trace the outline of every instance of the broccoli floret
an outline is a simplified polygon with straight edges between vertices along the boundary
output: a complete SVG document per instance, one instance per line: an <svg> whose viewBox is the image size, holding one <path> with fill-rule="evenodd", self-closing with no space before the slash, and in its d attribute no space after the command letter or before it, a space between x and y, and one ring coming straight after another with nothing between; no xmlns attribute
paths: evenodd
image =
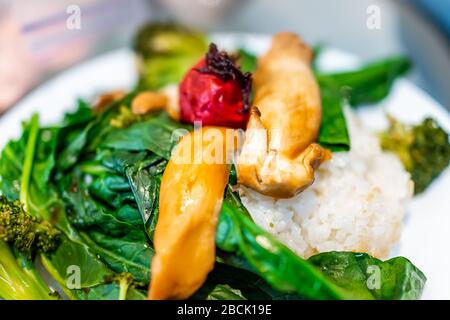
<svg viewBox="0 0 450 320"><path fill-rule="evenodd" d="M383 132L380 137L381 145L384 150L394 152L401 160L406 170L410 173L415 185L415 195L423 192L432 182L450 163L450 148L449 137L446 131L439 126L436 121L430 118L426 118L421 124L413 126L406 125L391 117L389 117L390 125L387 131Z"/></svg>
<svg viewBox="0 0 450 320"><path fill-rule="evenodd" d="M116 274L105 279L105 283L117 283L119 286L119 293L118 300L126 300L127 295L130 288L136 288L134 287L144 286L145 284L138 282L134 281L134 276L130 273L125 272L125 273Z"/></svg>
<svg viewBox="0 0 450 320"><path fill-rule="evenodd" d="M137 56L139 76L139 88L154 90L159 89L169 84L178 83L189 69L206 53L208 42L205 35L197 31L173 24L160 24L156 23L143 26L138 32L134 42L134 49Z"/></svg>
<svg viewBox="0 0 450 320"><path fill-rule="evenodd" d="M32 259L38 250L46 252L56 249L60 233L48 223L39 221L25 212L22 205L19 201L9 201L4 197L0 195L0 297L4 299L23 300L37 300L54 299L59 298L58 294L51 290L36 271Z"/></svg>
<svg viewBox="0 0 450 320"><path fill-rule="evenodd" d="M45 252L49 252L56 249L60 235L60 231L55 228L49 223L45 221L41 221L25 212L19 200L10 202L4 197L0 197L0 239L15 246L19 251L23 253L31 259L38 250Z"/></svg>

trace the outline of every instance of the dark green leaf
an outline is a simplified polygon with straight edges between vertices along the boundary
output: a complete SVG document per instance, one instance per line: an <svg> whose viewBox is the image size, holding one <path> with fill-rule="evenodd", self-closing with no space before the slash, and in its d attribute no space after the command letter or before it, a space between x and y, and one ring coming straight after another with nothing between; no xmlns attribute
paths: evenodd
<svg viewBox="0 0 450 320"><path fill-rule="evenodd" d="M85 101L81 99L79 99L77 108L74 112L70 113L66 113L63 122L63 127L79 125L84 125L86 124L94 118L94 115L92 107Z"/></svg>
<svg viewBox="0 0 450 320"><path fill-rule="evenodd" d="M69 181L62 185L62 194L67 206L69 220L80 232L83 242L89 245L90 249L98 255L113 270L118 273L127 272L131 273L137 281L148 283L150 275L150 260L153 255L153 250L149 244L144 224L129 185L126 177L111 173L95 177L91 183L86 184L85 178L79 173L74 172L71 176Z"/></svg>
<svg viewBox="0 0 450 320"><path fill-rule="evenodd" d="M322 100L322 120L318 138L318 143L324 147L329 149L334 152L347 151L350 149L350 140L347 128L343 107L343 99L337 86L331 81L322 80L320 84Z"/></svg>
<svg viewBox="0 0 450 320"><path fill-rule="evenodd" d="M166 113L162 112L142 122L137 123L123 130L117 130L110 133L106 138L102 145L108 148L125 150L130 151L143 151L148 150L169 161L172 148L176 145L180 137L191 129L191 126L181 124L170 119Z"/></svg>
<svg viewBox="0 0 450 320"><path fill-rule="evenodd" d="M375 62L363 67L359 70L329 74L321 74L317 75L319 82L330 80L337 84L346 95L351 106L376 103L382 100L388 95L395 80L400 76L404 75L411 67L410 61L404 57L394 57Z"/></svg>
<svg viewBox="0 0 450 320"><path fill-rule="evenodd" d="M109 236L99 232L92 231L88 233L82 233L83 240L92 250L102 258L111 269L118 273L126 272L131 273L136 280L148 284L150 279L150 265L151 259L154 254L153 250L146 241L136 241L125 238L118 238Z"/></svg>
<svg viewBox="0 0 450 320"><path fill-rule="evenodd" d="M112 271L108 269L102 261L98 259L92 251L84 244L71 241L66 237L63 237L60 245L56 251L43 255L42 260L44 265L51 275L61 284L66 285L69 276L73 275L73 267L78 268L80 277L80 284L82 288L89 288L103 283L105 277L111 275Z"/></svg>
<svg viewBox="0 0 450 320"><path fill-rule="evenodd" d="M354 294L354 296L360 299L371 298L386 300L396 300L403 299L412 300L419 299L426 281L425 275L408 260L402 257L393 258L383 262L364 253L340 252L329 252L319 254L309 258L308 261L315 265L327 276L332 279L341 287Z"/></svg>
<svg viewBox="0 0 450 320"><path fill-rule="evenodd" d="M254 271L258 274L277 290L287 293L296 293L301 296L312 299L344 299L357 298L350 295L327 279L310 263L302 259L259 227L251 220L243 209L236 205L237 200L231 191L227 191L219 219L216 237L216 244L222 251L234 253L244 258Z"/></svg>

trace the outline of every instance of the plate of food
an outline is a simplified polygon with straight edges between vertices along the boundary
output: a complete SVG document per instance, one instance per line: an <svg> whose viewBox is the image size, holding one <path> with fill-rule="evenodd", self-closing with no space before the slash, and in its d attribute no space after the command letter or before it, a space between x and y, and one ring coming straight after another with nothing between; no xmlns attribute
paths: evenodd
<svg viewBox="0 0 450 320"><path fill-rule="evenodd" d="M353 55L336 49L310 46L297 35L286 31L273 35L233 34L224 33L208 35L174 25L147 25L137 33L133 49L121 49L76 66L35 89L15 107L0 118L0 297L4 299L79 299L83 300L170 299L389 299L449 299L450 259L444 254L449 238L450 143L450 118L448 112L418 88L402 78L412 66L405 57L397 56L363 64Z"/></svg>

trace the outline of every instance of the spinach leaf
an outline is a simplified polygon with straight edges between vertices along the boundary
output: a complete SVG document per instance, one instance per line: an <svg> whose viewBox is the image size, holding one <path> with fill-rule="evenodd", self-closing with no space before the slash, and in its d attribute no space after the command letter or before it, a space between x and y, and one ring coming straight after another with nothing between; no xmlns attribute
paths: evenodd
<svg viewBox="0 0 450 320"><path fill-rule="evenodd" d="M425 284L426 278L423 273L408 260L402 257L393 258L383 262L364 253L342 252L326 252L311 257L307 260L318 267L326 276L330 278L340 286L348 291L354 292L355 296L362 298L371 297L384 300L394 300L405 299L410 300L419 299Z"/></svg>
<svg viewBox="0 0 450 320"><path fill-rule="evenodd" d="M93 252L83 243L74 242L64 236L59 246L56 251L41 256L42 263L51 276L59 283L68 297L72 299L76 299L76 291L68 289L76 289L78 285L84 289L99 285L103 283L105 278L113 273L101 260L97 258ZM79 279L75 278L79 276Z"/></svg>
<svg viewBox="0 0 450 320"><path fill-rule="evenodd" d="M132 152L121 150L108 151L103 153L99 158L105 166L121 175L126 177L128 183L127 188L131 190L140 212L144 223L149 221L152 213L157 205L157 200L159 192L159 185L161 177L167 163L167 161L155 154L144 152Z"/></svg>
<svg viewBox="0 0 450 320"><path fill-rule="evenodd" d="M125 175L127 167L133 166L137 163L140 163L145 160L148 155L146 151L133 152L124 150L99 149L97 153L97 159L100 163L102 165L111 171L113 171L121 175Z"/></svg>
<svg viewBox="0 0 450 320"><path fill-rule="evenodd" d="M127 180L127 190L131 189L133 200L136 204L139 210L142 220L146 227L147 233L152 240L157 218L158 208L159 190L162 174L168 162L155 154L146 152L131 152L123 150L107 150L103 152L100 152L98 157L105 167L115 171ZM111 202L114 197L114 192L111 192L111 199L106 201Z"/></svg>
<svg viewBox="0 0 450 320"><path fill-rule="evenodd" d="M154 252L147 242L133 240L125 238L120 238L112 237L102 233L94 231L83 233L81 233L83 239L90 249L101 257L111 269L118 273L122 273L127 272L132 274L136 281L142 282L148 284L150 280L150 263Z"/></svg>
<svg viewBox="0 0 450 320"><path fill-rule="evenodd" d="M153 255L153 250L150 246L140 216L139 210L133 206L134 198L126 181L122 176L124 186L105 192L102 188L115 187L101 182L100 191L95 181L111 178L111 176L96 177L89 185L85 183L85 178L78 172L73 172L68 184L67 180L61 187L62 196L66 203L69 220L79 232L82 239L111 269L118 273L127 272L131 273L137 281L149 283L150 273L150 260ZM116 203L112 202L107 205L95 199L98 195L109 198L108 192L115 192L115 198L119 199ZM124 206L127 198L131 202Z"/></svg>
<svg viewBox="0 0 450 320"><path fill-rule="evenodd" d="M0 188L11 199L19 199L21 191L27 204L27 210L30 214L53 223L65 233L56 251L41 255L44 266L70 298L76 298L66 286L67 268L72 265L80 267L81 275L81 287L96 285L102 283L104 275L112 273L92 252L82 241L78 233L68 222L65 212L65 204L59 196L57 189L52 180L56 162L57 145L60 133L60 128L39 128L38 117L33 117L31 122L25 124L22 136L16 141L10 141L3 151L0 161ZM31 132L35 135L35 139L30 140ZM33 152L29 152L27 146L33 147Z"/></svg>
<svg viewBox="0 0 450 320"><path fill-rule="evenodd" d="M326 74L317 73L316 76L320 86L322 99L322 121L318 141L321 145L335 152L342 151L348 151L350 148L350 140L348 134L343 108L344 101L348 101L349 104L354 107L365 104L377 103L386 97L389 93L396 78L406 73L411 67L409 60L403 57L394 57L370 64L354 71Z"/></svg>
<svg viewBox="0 0 450 320"><path fill-rule="evenodd" d="M137 202L140 213L144 223L147 224L150 220L154 218L153 214L155 210L158 205L159 191L161 175L154 175L150 174L148 170L142 169L137 169L132 167L127 170L127 176L133 192L135 198Z"/></svg>
<svg viewBox="0 0 450 320"><path fill-rule="evenodd" d="M237 205L240 201L229 189L224 200L218 224L216 236L216 244L222 251L234 253L244 258L253 270L270 284L273 288L282 292L295 293L301 296L312 299L346 299L355 298L329 280L310 263L302 259L255 224L250 218L242 206Z"/></svg>
<svg viewBox="0 0 450 320"><path fill-rule="evenodd" d="M134 124L129 127L122 130L116 130L107 135L101 147L105 148L118 149L132 151L141 151L148 150L169 161L172 148L176 145L180 137L186 133L192 128L190 125L181 124L170 119L165 112L158 112L152 117L142 122Z"/></svg>
<svg viewBox="0 0 450 320"><path fill-rule="evenodd" d="M331 80L337 84L346 96L351 106L355 107L359 105L377 103L386 97L389 93L395 80L400 76L405 74L411 67L410 61L404 57L398 56L375 62L363 67L359 70L346 72L341 72L329 74L317 74L319 82Z"/></svg>
<svg viewBox="0 0 450 320"><path fill-rule="evenodd" d="M161 174L166 162L157 156L144 152L139 161L132 159L117 161L116 166L122 165L121 169L116 171L103 164L101 156L110 151L98 149L104 136L117 129L110 126L109 121L118 112L112 107L101 114L94 115L88 105L80 101L78 110L74 113L66 115L62 127L46 128L39 128L37 117L33 117L31 122L24 124L24 133L19 140L10 142L4 150L0 162L0 180L2 193L6 190L10 199L19 199L21 189L27 191L25 194L29 209L35 215L50 221L65 232L60 246L55 252L41 257L44 265L70 298L79 298L77 290L71 290L66 287L67 267L74 265L80 267L81 275L81 287L85 290L91 287L105 286L104 277L113 273L130 271L138 281L148 282L150 274L150 259L153 254L139 209L128 179L135 181L137 188L145 182L143 172L153 177ZM134 170L126 175L127 160ZM155 166L151 166L155 162L159 163ZM27 174L22 173L26 169Z"/></svg>
<svg viewBox="0 0 450 320"><path fill-rule="evenodd" d="M81 99L78 99L77 103L77 107L75 111L73 112L66 113L63 120L63 127L73 126L78 125L84 125L91 121L94 117L94 113L93 109L89 103Z"/></svg>
<svg viewBox="0 0 450 320"><path fill-rule="evenodd" d="M83 156L85 157L90 154L95 154L99 145L109 133L118 129L110 125L111 120L119 114L119 107L123 104L129 104L135 93L132 93L117 101L110 105L107 109L100 113L87 114L84 110L89 107L84 102L80 102L78 110L72 114L67 114L59 137L58 146L57 168L61 175L72 168Z"/></svg>
<svg viewBox="0 0 450 320"><path fill-rule="evenodd" d="M83 150L87 144L91 135L91 132L96 124L97 123L92 122L86 127L80 131L75 131L71 133L74 137L73 140L68 143L65 142L63 143L66 147L59 153L58 162L58 168L60 171L64 171L68 169L74 165L78 160Z"/></svg>
<svg viewBox="0 0 450 320"><path fill-rule="evenodd" d="M319 82L322 100L322 120L318 138L318 143L324 147L329 149L334 152L347 151L350 149L350 140L347 128L343 107L343 102L344 100L337 86L332 81L323 79Z"/></svg>

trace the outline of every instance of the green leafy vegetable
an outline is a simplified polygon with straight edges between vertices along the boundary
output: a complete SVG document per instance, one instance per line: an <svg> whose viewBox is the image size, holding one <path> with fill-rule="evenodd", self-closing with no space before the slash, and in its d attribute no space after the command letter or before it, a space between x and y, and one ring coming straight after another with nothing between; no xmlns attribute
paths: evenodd
<svg viewBox="0 0 450 320"><path fill-rule="evenodd" d="M109 269L85 243L72 241L63 235L59 247L53 252L41 256L42 263L48 272L62 288L67 296L71 299L79 299L81 293L93 287L99 286L104 284L106 278L112 275L113 271Z"/></svg>
<svg viewBox="0 0 450 320"><path fill-rule="evenodd" d="M322 100L322 120L318 138L318 143L334 152L347 151L350 149L350 140L347 128L343 107L344 98L342 96L337 86L331 81L322 80L320 83L320 87Z"/></svg>
<svg viewBox="0 0 450 320"><path fill-rule="evenodd" d="M232 288L232 287L226 284L209 284L208 282L190 299L195 300L246 300L239 289Z"/></svg>
<svg viewBox="0 0 450 320"><path fill-rule="evenodd" d="M28 189L30 179L31 171L34 159L34 155L35 151L37 138L39 131L39 119L37 114L34 114L31 119L30 124L30 131L25 152L25 156L23 166L23 170L21 178L21 186L20 199L25 206L29 205L28 204Z"/></svg>
<svg viewBox="0 0 450 320"><path fill-rule="evenodd" d="M105 277L115 274L104 262L120 264L120 259L127 260L119 254L119 259L115 259L117 251L129 252L129 248L134 247L129 243L124 245L113 243L96 229L89 234L83 230L77 230L67 217L66 212L68 203L61 196L59 189L66 181L70 181L73 176L70 172L76 171L79 163L81 168L93 170L95 162L88 159L95 155L91 150L97 149L104 136L114 129L109 124L110 119L118 112L114 105L100 115L94 115L88 111L85 103L80 102L78 111L67 115L61 127L49 128L39 128L37 120L25 124L23 136L16 141L12 141L4 148L0 162L0 182L1 192L11 199L17 199L22 194L33 217L44 219L57 226L64 234L57 249L53 252L43 253L40 256L44 266L59 284L69 298L75 299L85 297L79 293L90 288L98 288L105 285ZM147 242L139 210L128 204L116 212L118 219L126 219L125 227L130 228L135 223L129 236L134 237L139 233L147 252ZM70 266L78 266L80 270L80 288L67 288L68 275L67 271ZM129 193L124 192L123 203L136 203L125 176L121 178ZM146 259L141 269L147 280L149 275L149 258ZM110 183L99 178L91 189L94 190ZM73 157L60 157L68 147L80 145L71 149ZM89 138L79 143L79 133L89 131ZM26 153L29 144L35 145L34 153ZM34 266L30 261L20 261L34 271ZM100 165L96 167L104 173L112 171ZM30 135L37 135L36 139L29 139ZM117 183L110 186L114 189L118 187ZM70 185L66 185L68 191L72 190ZM105 292L98 289L97 294ZM127 268L120 266L119 271Z"/></svg>
<svg viewBox="0 0 450 320"><path fill-rule="evenodd" d="M170 159L171 151L178 141L178 140L183 134L187 133L191 126L178 123L170 119L167 114L162 112L142 122L137 123L123 130L117 130L110 133L101 146L114 149L119 149L131 151L137 151L148 150L153 152L157 155L167 160ZM175 132L178 128L180 130Z"/></svg>
<svg viewBox="0 0 450 320"><path fill-rule="evenodd" d="M41 276L36 271L34 266L27 257L13 249L4 241L0 239L0 298L8 300L48 300L58 298L58 295L53 292L43 280Z"/></svg>
<svg viewBox="0 0 450 320"><path fill-rule="evenodd" d="M353 297L324 277L313 265L302 259L255 224L249 217L243 206L232 192L228 191L224 201L219 220L216 237L216 245L225 252L232 252L244 258L251 268L277 290L289 293L296 293L304 297L312 299L348 299Z"/></svg>
<svg viewBox="0 0 450 320"><path fill-rule="evenodd" d="M129 272L139 281L149 282L149 266L153 251L148 244L146 234L137 208L133 207L131 201L135 201L125 178L122 183L128 188L125 192L115 191L114 196L118 201L107 205L93 198L94 194L100 195L105 190L89 191L97 187L95 182L106 177L98 177L89 185L85 185L83 177L74 173L69 182L71 186L77 186L73 189L62 185L62 196L66 202L68 218L75 228L80 232L80 236L92 251L101 257L111 269L118 273ZM128 205L124 204L129 201Z"/></svg>
<svg viewBox="0 0 450 320"><path fill-rule="evenodd" d="M55 158L59 129L55 128L49 128L39 129L37 117L33 117L34 121L24 124L24 131L22 137L16 141L10 141L3 151L0 163L0 180L2 184L2 191L9 199L18 199L20 194L27 202L28 211L30 215L27 219L23 218L18 219L23 223L30 222L25 229L29 231L26 241L32 240L27 247L33 251L40 248L55 248L50 239L54 239L59 233L49 227L49 222L54 223L73 239L79 240L79 236L74 229L70 226L65 218L64 205L58 195L55 188L50 182L50 178L55 166ZM66 287L66 271L68 266L75 265L82 267L88 262L87 257L101 264L85 245L72 243L63 235L57 249L53 252L44 252L40 255L47 269L55 278L69 297L71 292ZM35 271L33 263L27 258L31 253L23 253L18 259L20 265L26 266L29 274L39 282L43 282ZM9 284L13 288L26 280L10 279L15 283ZM26 153L27 148L30 144L34 145L35 153ZM37 132L38 139L29 139L31 131ZM87 268L82 270L89 270L98 271L98 268L93 268L91 263ZM45 230L49 231L50 237L45 237ZM76 117L71 115L72 126ZM19 216L23 216L22 209L18 210ZM14 185L14 188L8 189L4 186ZM47 221L38 223L38 219L44 219ZM103 277L100 271L95 277ZM83 259L73 259L73 257L83 257ZM45 297L48 298L49 288ZM9 152L14 149L14 153ZM61 257L60 253L65 253Z"/></svg>
<svg viewBox="0 0 450 320"><path fill-rule="evenodd" d="M119 273L129 273L138 281L148 284L150 276L150 262L153 252L151 241L156 223L158 194L161 175L167 162L164 158L170 158L171 148L177 141L176 130L190 127L172 121L163 113L157 113L146 118L136 119L136 122L127 127L103 128L109 126L109 120L114 118L130 102L122 101L107 114L92 118L85 126L84 130L90 126L97 127L95 131L100 133L102 138L88 144L84 143L76 162L64 171L64 177L58 177L59 192L64 202L69 225L76 230L78 241L82 243L113 271ZM100 278L93 284L84 283L85 287L99 286L104 280Z"/></svg>
<svg viewBox="0 0 450 320"><path fill-rule="evenodd" d="M390 116L390 127L380 135L381 145L384 150L394 152L401 160L407 171L409 171L415 184L415 193L418 194L425 191L435 178L439 176L442 171L446 169L450 162L450 147L449 136L444 129L440 127L436 121L430 118L425 119L422 123L414 126L408 126L395 119Z"/></svg>
<svg viewBox="0 0 450 320"><path fill-rule="evenodd" d="M246 210L242 205L237 195L227 190L217 228L216 241L218 248L231 254L222 256L223 261L238 268L255 272L275 289L292 297L312 299L416 299L420 298L426 279L422 272L406 259L402 257L394 258L383 262L362 253L336 252L323 253L304 260L299 257L251 221Z"/></svg>
<svg viewBox="0 0 450 320"><path fill-rule="evenodd" d="M39 132L39 125L37 116L33 116L30 123L24 125L25 133L19 141L13 141L8 144L2 153L2 157L0 161L0 178L2 190L4 186L15 186L5 194L12 199L22 198L26 203L22 204L19 200L11 201L4 196L0 195L0 296L4 299L54 299L58 297L57 293L50 290L41 277L36 271L31 259L39 252L49 252L56 248L60 233L48 223L40 221L36 216L24 211L24 205L31 209L31 198L28 192L31 185L33 164L36 152L40 155L41 149L36 147L37 139ZM18 163L7 163L11 159L21 161ZM46 179L47 175L45 173L41 179ZM11 150L17 152L12 155ZM24 154L25 150L29 153Z"/></svg>
<svg viewBox="0 0 450 320"><path fill-rule="evenodd" d="M404 57L394 57L375 62L361 68L359 70L329 74L317 74L318 82L329 81L333 81L340 88L347 98L351 106L355 107L360 105L376 103L385 98L389 93L395 80L400 76L405 74L411 67L410 61Z"/></svg>
<svg viewBox="0 0 450 320"><path fill-rule="evenodd" d="M333 151L348 151L350 148L350 143L343 108L346 100L353 107L365 104L377 103L386 97L389 93L395 80L400 76L406 73L410 68L410 61L403 57L394 57L370 64L354 71L326 74L319 73L316 75L320 86L322 101L322 121L318 139L319 143Z"/></svg>
<svg viewBox="0 0 450 320"><path fill-rule="evenodd" d="M54 227L47 223L39 221L34 217L28 214L23 210L23 206L18 200L10 202L4 197L0 195L0 297L4 299L53 299L58 297L49 288L37 272L32 262L32 258L36 255L38 251L47 252L54 250L57 246L59 237L59 233Z"/></svg>
<svg viewBox="0 0 450 320"><path fill-rule="evenodd" d="M119 291L118 296L118 300L127 300L127 296L129 291L135 286L133 275L129 273L120 273L122 274L117 274L106 279L106 282L115 283L117 283L119 287Z"/></svg>
<svg viewBox="0 0 450 320"><path fill-rule="evenodd" d="M331 279L341 287L354 294L357 298L373 298L381 300L412 300L419 299L425 284L426 278L421 271L417 268L408 260L402 257L393 258L383 262L364 253L340 252L327 252L313 256L307 260L318 267L325 275Z"/></svg>
<svg viewBox="0 0 450 320"><path fill-rule="evenodd" d="M56 249L60 235L59 231L46 221L41 221L25 212L22 205L18 200L11 202L4 197L0 195L0 239L12 245L30 259L32 259L37 251L48 252Z"/></svg>

